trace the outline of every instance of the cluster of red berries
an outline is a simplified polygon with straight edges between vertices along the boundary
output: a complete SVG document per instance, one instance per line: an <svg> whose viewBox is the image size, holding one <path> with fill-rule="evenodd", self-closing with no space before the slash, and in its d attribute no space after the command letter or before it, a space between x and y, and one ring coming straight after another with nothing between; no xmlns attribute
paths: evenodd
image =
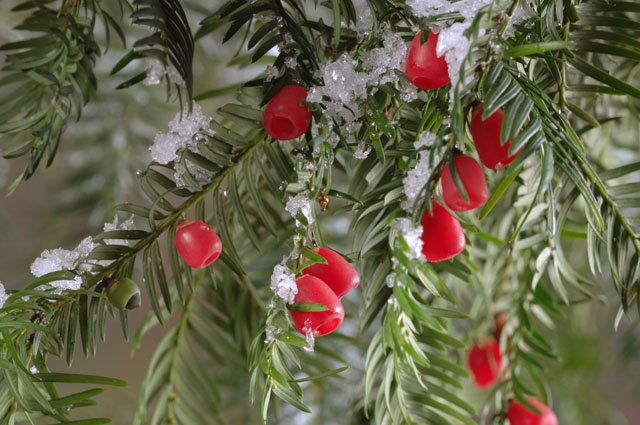
<svg viewBox="0 0 640 425"><path fill-rule="evenodd" d="M222 242L216 233L206 224L200 221L183 220L178 224L174 239L174 243L177 250L182 259L190 266L194 268L200 268L208 266L218 258L222 250Z"/></svg>
<svg viewBox="0 0 640 425"><path fill-rule="evenodd" d="M499 376L502 371L501 356L498 342L500 338L502 330L506 322L507 317L505 313L500 313L495 316L495 329L493 334L494 338L483 338L474 345L468 354L467 363L474 382L478 387L484 389L493 386L497 381ZM507 411L507 417L511 425L557 425L557 419L555 413L544 404L533 398L529 398L526 400L537 409L539 413L530 410L524 405L516 400L510 401Z"/></svg>
<svg viewBox="0 0 640 425"><path fill-rule="evenodd" d="M427 210L420 221L423 228L423 253L427 261L440 261L450 259L464 250L466 242L460 222L438 203L434 201L432 215ZM483 205L489 196L483 170L476 160L469 156L459 154L454 157L454 162L457 173L465 189L468 201L461 195L456 186L448 163L443 169L441 179L444 204L451 210L460 212L474 209ZM430 90L440 88L450 82L447 63L444 57L437 57L436 52L438 35L430 31L426 43L421 43L421 32L417 33L410 46L407 56L405 72L410 82L420 89ZM490 169L502 168L514 161L520 151L509 157L510 141L501 144L500 135L504 113L501 108L483 121L482 116L484 110L482 105L477 105L473 111L470 126L472 137L481 162Z"/></svg>
<svg viewBox="0 0 640 425"><path fill-rule="evenodd" d="M290 313L297 330L304 335L322 336L332 332L340 325L344 317L344 310L340 298L350 291L358 286L360 278L354 267L339 254L329 248L319 248L313 250L325 259L328 264L315 263L303 269L303 275L296 280L298 292L294 299L294 302L323 304L328 309L323 311L291 311Z"/></svg>

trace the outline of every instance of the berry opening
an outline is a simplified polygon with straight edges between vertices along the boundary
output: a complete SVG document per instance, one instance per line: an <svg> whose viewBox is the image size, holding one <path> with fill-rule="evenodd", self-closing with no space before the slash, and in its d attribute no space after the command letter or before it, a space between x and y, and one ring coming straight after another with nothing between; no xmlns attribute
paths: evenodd
<svg viewBox="0 0 640 425"><path fill-rule="evenodd" d="M340 318L337 318L324 322L318 326L314 329L314 335L324 335L332 332L341 324L342 320Z"/></svg>
<svg viewBox="0 0 640 425"><path fill-rule="evenodd" d="M271 124L272 128L274 132L282 135L285 137L289 137L295 133L295 125L290 119L283 117L276 116L272 119Z"/></svg>
<svg viewBox="0 0 640 425"><path fill-rule="evenodd" d="M205 260L204 264L207 265L211 263L217 259L220 253L221 252L217 252L213 254Z"/></svg>

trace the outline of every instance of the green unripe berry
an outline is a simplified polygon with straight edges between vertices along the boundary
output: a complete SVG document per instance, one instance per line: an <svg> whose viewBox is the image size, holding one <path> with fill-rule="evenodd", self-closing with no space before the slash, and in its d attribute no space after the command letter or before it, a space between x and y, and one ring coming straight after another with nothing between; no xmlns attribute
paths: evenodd
<svg viewBox="0 0 640 425"><path fill-rule="evenodd" d="M105 292L111 304L115 307L122 310L126 309L129 310L137 308L141 305L141 293L139 288L135 282L128 278L110 278L107 283L106 291Z"/></svg>

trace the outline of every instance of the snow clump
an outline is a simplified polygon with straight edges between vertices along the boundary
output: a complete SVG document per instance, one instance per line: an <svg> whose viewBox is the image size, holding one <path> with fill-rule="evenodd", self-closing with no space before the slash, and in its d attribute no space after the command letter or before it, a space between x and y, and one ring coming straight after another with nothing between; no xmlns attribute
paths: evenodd
<svg viewBox="0 0 640 425"><path fill-rule="evenodd" d="M4 285L0 281L0 307L1 309L4 305L9 296L6 292Z"/></svg>
<svg viewBox="0 0 640 425"><path fill-rule="evenodd" d="M203 114L200 105L194 102L192 106L192 110L189 114L179 113L169 122L169 131L166 133L160 133L155 136L153 145L150 148L152 160L160 164L166 164L180 159L180 154L186 149L198 154L197 145L199 141L204 139L205 136L212 136L216 133L210 128L210 123L212 118ZM209 182L212 174L188 160L185 160L186 167L178 162L174 165L176 183L180 186L184 186L184 182L182 176L188 171L192 174L198 183L205 184Z"/></svg>
<svg viewBox="0 0 640 425"><path fill-rule="evenodd" d="M423 149L419 154L418 160L413 169L409 171L403 179L403 185L404 193L407 199L400 206L406 211L412 211L414 205L422 189L426 184L434 170L430 166L430 149ZM423 132L420 136L418 141L413 144L416 150L420 149L424 147L429 147L433 146L436 140L436 136L432 133L428 132ZM439 162L439 155L433 152L433 164Z"/></svg>
<svg viewBox="0 0 640 425"><path fill-rule="evenodd" d="M307 220L308 224L313 223L312 207L309 198L310 194L308 190L306 190L293 197L289 197L285 206L285 210L295 219L300 211ZM296 226L301 226L301 223L296 218Z"/></svg>
<svg viewBox="0 0 640 425"><path fill-rule="evenodd" d="M88 256L91 251L97 246L90 236L82 240L78 246L73 250L69 250L58 248L51 250L44 250L40 256L31 265L30 269L32 274L36 277L40 277L49 273L65 270L75 270L78 260ZM76 290L81 288L82 280L81 276L77 276L72 279L53 281L37 289L46 289L50 287L57 289L56 293L60 293L63 290Z"/></svg>
<svg viewBox="0 0 640 425"><path fill-rule="evenodd" d="M118 222L119 219L117 215L116 215L113 222L109 223L104 223L103 227L103 231L106 232L122 230L135 230L134 218L132 214L129 219L126 220L121 223ZM108 245L118 245L129 246L129 240L117 239L105 239L104 242Z"/></svg>
<svg viewBox="0 0 640 425"><path fill-rule="evenodd" d="M422 252L423 244L421 237L423 233L423 229L421 225L414 227L410 218L404 217L394 219L390 227L400 233L410 249L408 253L410 259L414 259L416 260L424 258L424 256Z"/></svg>
<svg viewBox="0 0 640 425"><path fill-rule="evenodd" d="M282 264L277 264L274 268L271 278L270 288L274 295L286 302L288 304L293 303L295 297L298 292L297 284L295 279L295 275L289 268Z"/></svg>
<svg viewBox="0 0 640 425"><path fill-rule="evenodd" d="M165 74L169 80L169 81L181 87L185 87L185 81L175 67L172 64L167 67L159 60L155 58L146 58L145 65L146 77L143 81L143 84L148 86L160 84Z"/></svg>

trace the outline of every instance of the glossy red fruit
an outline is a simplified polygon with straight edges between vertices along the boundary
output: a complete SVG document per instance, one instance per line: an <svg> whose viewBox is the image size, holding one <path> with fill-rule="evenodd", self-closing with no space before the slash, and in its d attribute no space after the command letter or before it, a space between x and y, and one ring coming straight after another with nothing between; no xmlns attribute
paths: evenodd
<svg viewBox="0 0 640 425"><path fill-rule="evenodd" d="M507 417L511 425L557 425L558 421L555 413L544 404L533 398L526 399L541 412L537 414L531 411L518 401L514 400L509 403L507 413Z"/></svg>
<svg viewBox="0 0 640 425"><path fill-rule="evenodd" d="M451 210L458 211L465 211L474 209L484 205L488 197L488 191L483 170L476 160L471 157L464 155L456 155L454 159L457 173L460 178L468 196L469 201L467 202L460 193L452 177L448 162L445 166L442 172L441 179L443 194L443 199L445 203Z"/></svg>
<svg viewBox="0 0 640 425"><path fill-rule="evenodd" d="M432 90L442 87L450 82L448 71L448 66L444 56L440 57L436 57L436 51L438 35L430 31L427 41L423 44L420 43L421 35L421 31L419 31L414 38L408 51L405 70L407 77L412 84L419 88L426 90Z"/></svg>
<svg viewBox="0 0 640 425"><path fill-rule="evenodd" d="M332 250L327 248L317 248L313 250L327 260L327 264L316 263L311 265L303 270L304 274L313 276L320 279L331 288L338 298L340 298L350 291L358 286L360 278L354 267L339 254Z"/></svg>
<svg viewBox="0 0 640 425"><path fill-rule="evenodd" d="M194 268L200 268L205 267L217 259L222 250L222 242L216 233L206 224L200 221L184 220L177 228L174 239L175 246L179 254L188 265Z"/></svg>
<svg viewBox="0 0 640 425"><path fill-rule="evenodd" d="M304 275L296 280L298 292L294 300L295 302L316 303L325 305L329 310L318 312L313 312L291 311L290 313L294 323L299 332L306 336L310 332L315 336L322 336L332 332L342 323L344 316L344 312L342 304L336 295L326 283L316 277L308 275Z"/></svg>
<svg viewBox="0 0 640 425"><path fill-rule="evenodd" d="M485 120L481 120L484 110L482 105L477 105L473 111L470 126L471 135L480 159L485 166L491 169L497 169L506 167L516 159L523 149L518 150L514 155L509 156L509 151L511 144L509 140L503 145L501 145L500 135L504 116L504 111L500 108Z"/></svg>
<svg viewBox="0 0 640 425"><path fill-rule="evenodd" d="M421 224L423 228L423 233L421 238L423 242L423 253L427 261L433 262L445 260L449 259L457 255L464 250L466 242L462 228L458 220L454 217L443 207L437 202L432 202L433 215L430 215L428 209L424 214L421 220Z"/></svg>
<svg viewBox="0 0 640 425"><path fill-rule="evenodd" d="M491 386L497 381L500 370L501 362L501 356L498 342L493 339L483 339L474 345L470 351L467 359L467 363L472 375L474 381L477 386L481 388L486 388Z"/></svg>
<svg viewBox="0 0 640 425"><path fill-rule="evenodd" d="M308 109L308 105L301 105L301 101L305 100L307 96L306 90L302 87L298 85L285 85L267 104L263 113L263 125L267 133L274 138L278 140L290 140L298 137L305 133L309 126L310 120L310 113Z"/></svg>

